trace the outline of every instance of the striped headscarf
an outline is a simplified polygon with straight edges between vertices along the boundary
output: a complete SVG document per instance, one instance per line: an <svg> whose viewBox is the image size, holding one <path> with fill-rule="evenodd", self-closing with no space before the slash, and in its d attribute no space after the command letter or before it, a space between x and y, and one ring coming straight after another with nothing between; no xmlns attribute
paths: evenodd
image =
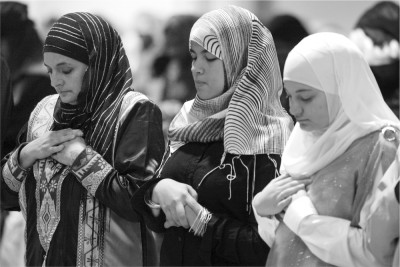
<svg viewBox="0 0 400 267"><path fill-rule="evenodd" d="M89 13L77 12L64 15L52 26L45 40L44 52L55 52L77 60L88 65L88 69L85 75L77 105L62 103L59 98L55 108L53 130L68 128L82 129L86 142L107 159L111 160L111 151L113 136L117 122L118 114L124 95L131 90L132 76L129 63L119 35L105 20Z"/></svg>
<svg viewBox="0 0 400 267"><path fill-rule="evenodd" d="M227 91L217 98L209 100L202 100L197 97L193 100L186 103L171 123L169 134L172 149L188 142L210 142L224 139L225 152L236 154L282 154L284 146L289 136L292 122L290 117L280 104L279 97L282 91L282 81L273 39L267 28L250 11L234 6L230 6L204 14L195 24L191 30L190 40L195 42L223 61L227 77Z"/></svg>

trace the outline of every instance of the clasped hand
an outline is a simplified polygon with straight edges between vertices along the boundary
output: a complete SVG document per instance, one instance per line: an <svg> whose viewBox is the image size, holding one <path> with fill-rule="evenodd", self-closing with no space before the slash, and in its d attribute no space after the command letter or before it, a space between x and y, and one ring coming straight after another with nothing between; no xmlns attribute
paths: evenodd
<svg viewBox="0 0 400 267"><path fill-rule="evenodd" d="M191 186L184 183L181 183L171 179L163 179L154 187L152 195L152 200L157 203L159 203L166 217L166 222L164 223L165 229L174 226L188 228L192 225L196 218L197 214L201 211L202 207L197 201L197 193Z"/></svg>
<svg viewBox="0 0 400 267"><path fill-rule="evenodd" d="M33 165L35 161L46 158L51 156L56 160L63 164L70 166L86 146L84 139L82 138L83 134L82 130L70 129L62 129L62 130L46 132L44 135L30 142L21 150L19 160L22 168L28 168Z"/></svg>

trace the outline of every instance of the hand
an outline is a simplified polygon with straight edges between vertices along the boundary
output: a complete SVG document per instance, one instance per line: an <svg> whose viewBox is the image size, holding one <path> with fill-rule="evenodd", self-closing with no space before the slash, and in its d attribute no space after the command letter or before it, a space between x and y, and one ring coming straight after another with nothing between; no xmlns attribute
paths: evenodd
<svg viewBox="0 0 400 267"><path fill-rule="evenodd" d="M64 149L64 143L78 137L84 136L81 130L65 129L57 131L51 131L47 132L42 136L30 142L25 146L23 148L20 153L19 160L21 167L25 169L30 167L38 160L46 158Z"/></svg>
<svg viewBox="0 0 400 267"><path fill-rule="evenodd" d="M64 148L60 151L52 155L51 157L61 163L68 166L71 166L80 153L86 148L86 144L83 138L81 137L77 137L73 139L64 143L63 144Z"/></svg>
<svg viewBox="0 0 400 267"><path fill-rule="evenodd" d="M184 206L185 214L188 224L189 227L191 227L200 211L201 211L202 207L191 195L187 196L186 201L187 204ZM167 220L164 225L166 229L167 228L174 226L178 226L177 227L181 226L185 228L189 228L183 225L177 225L175 222Z"/></svg>
<svg viewBox="0 0 400 267"><path fill-rule="evenodd" d="M187 199L187 204L185 207L185 209L186 217L190 226L190 227L194 225L193 224L197 216L202 209L203 207L193 198L189 196Z"/></svg>
<svg viewBox="0 0 400 267"><path fill-rule="evenodd" d="M153 190L152 197L152 201L161 205L161 207L166 216L166 220L165 227L178 226L189 228L189 224L186 218L185 209L184 207L187 203L186 199L190 196L195 199L197 199L197 194L195 190L190 186L186 184L178 182L174 180L167 178L162 180L156 184Z"/></svg>
<svg viewBox="0 0 400 267"><path fill-rule="evenodd" d="M311 182L310 178L301 179L301 180L294 179L287 174L284 174L273 180L260 192L255 196L253 201L253 205L257 212L261 216L265 216L274 215L281 212L285 208L290 204L292 195L296 193L300 190L304 190L306 185L307 185Z"/></svg>

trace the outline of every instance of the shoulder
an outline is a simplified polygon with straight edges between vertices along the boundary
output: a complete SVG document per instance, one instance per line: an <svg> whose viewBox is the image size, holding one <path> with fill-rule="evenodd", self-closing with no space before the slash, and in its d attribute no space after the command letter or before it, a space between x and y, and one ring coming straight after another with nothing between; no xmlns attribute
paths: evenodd
<svg viewBox="0 0 400 267"><path fill-rule="evenodd" d="M28 125L27 138L28 141L35 139L49 129L53 121L53 115L55 106L57 102L58 94L50 95L44 98L39 102L31 113Z"/></svg>
<svg viewBox="0 0 400 267"><path fill-rule="evenodd" d="M366 145L369 143L371 147L371 159L375 158L379 158L379 160L383 162L387 161L387 163L392 162L395 157L400 141L400 130L398 127L389 125L391 126L385 126L380 129L375 131L363 138Z"/></svg>
<svg viewBox="0 0 400 267"><path fill-rule="evenodd" d="M35 107L31 114L30 119L31 120L35 119L39 114L45 110L49 113L53 114L54 108L57 102L58 96L58 94L53 94L55 95L50 95L43 98Z"/></svg>
<svg viewBox="0 0 400 267"><path fill-rule="evenodd" d="M128 116L132 115L132 113L147 113L150 111L155 110L159 112L161 115L161 112L158 106L146 96L140 92L130 91L124 97L121 106L118 119L120 122L124 122Z"/></svg>

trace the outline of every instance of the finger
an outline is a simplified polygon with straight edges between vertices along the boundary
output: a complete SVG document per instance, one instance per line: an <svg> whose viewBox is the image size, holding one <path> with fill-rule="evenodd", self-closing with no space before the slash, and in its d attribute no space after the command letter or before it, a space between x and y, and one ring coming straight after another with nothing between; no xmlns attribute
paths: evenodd
<svg viewBox="0 0 400 267"><path fill-rule="evenodd" d="M272 180L271 182L273 182L278 185L280 186L288 183L294 180L293 179L291 176L284 175Z"/></svg>
<svg viewBox="0 0 400 267"><path fill-rule="evenodd" d="M192 209L194 213L198 214L202 208L202 206L193 198L189 196L188 196L186 200L186 203L188 207Z"/></svg>
<svg viewBox="0 0 400 267"><path fill-rule="evenodd" d="M304 183L300 181L296 180L290 180L292 179L288 180L285 183L281 184L279 189L282 191L283 191L289 188L296 187L300 185L304 185Z"/></svg>
<svg viewBox="0 0 400 267"><path fill-rule="evenodd" d="M78 137L82 137L83 136L83 132L81 130L77 129L73 130L72 130L75 136Z"/></svg>
<svg viewBox="0 0 400 267"><path fill-rule="evenodd" d="M169 207L169 218L167 218L175 223L173 224L180 225L180 216L182 216L180 207L179 209L178 206L179 205L184 205L177 202L173 202L175 203ZM183 216L185 216L184 213Z"/></svg>
<svg viewBox="0 0 400 267"><path fill-rule="evenodd" d="M196 191L189 185L188 184L187 188L190 195L196 200L198 199L198 196Z"/></svg>
<svg viewBox="0 0 400 267"><path fill-rule="evenodd" d="M166 221L168 221L174 225L176 225L176 223L171 212L170 211L170 210L165 207L163 209L163 205L161 208L162 208L166 218Z"/></svg>
<svg viewBox="0 0 400 267"><path fill-rule="evenodd" d="M179 225L185 228L189 228L189 223L186 217L186 214L184 205L180 204L179 203L176 207L176 213L177 219L179 223Z"/></svg>
<svg viewBox="0 0 400 267"><path fill-rule="evenodd" d="M299 185L292 187L289 188L284 190L278 195L278 199L279 201L284 199L298 192L299 190L304 189L304 185L303 184L299 184Z"/></svg>
<svg viewBox="0 0 400 267"><path fill-rule="evenodd" d="M282 174L273 180L281 180L289 177L291 176L287 173L283 173L285 174Z"/></svg>
<svg viewBox="0 0 400 267"><path fill-rule="evenodd" d="M278 208L282 210L289 205L292 199L292 198L293 197L289 196L278 203Z"/></svg>
<svg viewBox="0 0 400 267"><path fill-rule="evenodd" d="M62 144L60 145L53 146L48 149L50 154L55 154L63 150L65 146Z"/></svg>

